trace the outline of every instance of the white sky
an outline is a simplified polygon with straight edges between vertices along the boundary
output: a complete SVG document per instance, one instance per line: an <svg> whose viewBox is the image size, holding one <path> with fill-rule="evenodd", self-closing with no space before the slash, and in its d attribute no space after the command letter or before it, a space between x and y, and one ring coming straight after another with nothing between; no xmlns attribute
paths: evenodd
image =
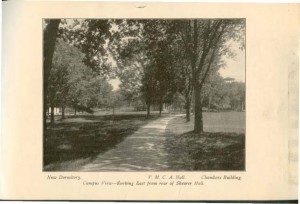
<svg viewBox="0 0 300 204"><path fill-rule="evenodd" d="M236 81L245 82L245 48L243 51L238 49L235 50L236 56L236 57L232 59L233 58L227 58L225 62L226 62L226 66L225 67L220 69L219 72L222 77L230 77L235 79Z"/></svg>
<svg viewBox="0 0 300 204"><path fill-rule="evenodd" d="M116 79L113 79L109 80L109 83L113 86L113 90L115 90L119 89L120 81L117 77Z"/></svg>

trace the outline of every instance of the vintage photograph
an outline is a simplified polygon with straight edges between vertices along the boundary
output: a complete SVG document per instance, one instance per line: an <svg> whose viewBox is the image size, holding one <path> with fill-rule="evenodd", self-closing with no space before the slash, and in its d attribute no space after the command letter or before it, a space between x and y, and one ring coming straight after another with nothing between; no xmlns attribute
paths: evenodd
<svg viewBox="0 0 300 204"><path fill-rule="evenodd" d="M123 172L138 171L142 172L165 171L246 171L245 138L246 126L246 19L241 18L206 19L43 19L42 25L43 35L43 114L43 171L102 172Z"/></svg>

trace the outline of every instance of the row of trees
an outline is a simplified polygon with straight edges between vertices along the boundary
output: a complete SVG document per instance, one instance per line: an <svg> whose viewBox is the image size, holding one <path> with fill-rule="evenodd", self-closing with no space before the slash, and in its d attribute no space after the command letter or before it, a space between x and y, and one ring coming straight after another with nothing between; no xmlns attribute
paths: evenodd
<svg viewBox="0 0 300 204"><path fill-rule="evenodd" d="M203 132L202 109L205 96L210 94L204 92L210 88L203 88L209 86L208 79L217 76L218 71L224 64L223 59L224 55L233 56L227 42L231 40L239 41L243 49L244 43L244 21L239 19L164 20L158 19L156 20L78 20L71 21L49 20L44 31L44 62L45 86L48 93L48 83L51 78L50 71L55 66L51 66L52 61L51 50L55 43L57 37L63 39L68 45L76 47L83 53L83 66L77 70L85 70L84 65L94 74L102 78L117 76L121 82L121 91L127 100L131 101L143 99L147 106L147 116L150 116L150 108L153 104L159 107L161 113L163 104L173 104L180 94L184 97L187 121L189 122L192 99L194 99L195 113L195 132ZM114 69L112 65L113 61L116 65ZM84 72L83 76L90 75ZM90 92L86 95L91 96Z"/></svg>
<svg viewBox="0 0 300 204"><path fill-rule="evenodd" d="M190 121L190 112L192 100L194 98L195 126L195 132L203 132L202 112L204 93L204 86L206 81L209 76L217 75L218 71L224 64L223 60L225 55L230 57L234 56L230 49L228 42L233 40L240 42L241 48L244 48L244 21L237 19L207 19L205 20L135 20L125 21L126 26L118 26L123 36L112 49L118 63L119 67L122 71L126 70L131 71L139 69L138 75L142 77L140 81L140 89L147 106L147 115L150 115L150 106L154 105L171 104L174 102L174 97L179 93L185 97L186 117L187 121ZM132 79L127 79L122 80L125 82ZM133 79L139 79L135 75Z"/></svg>
<svg viewBox="0 0 300 204"><path fill-rule="evenodd" d="M204 85L203 90L202 102L203 106L207 108L208 111L213 110L232 110L243 111L245 108L245 83L241 82L234 81L234 79L230 78L223 78L218 74L210 76L207 80L207 83Z"/></svg>
<svg viewBox="0 0 300 204"><path fill-rule="evenodd" d="M202 101L203 110L210 111L245 111L245 83L241 82L238 82L231 78L223 78L217 73L214 75L210 75L203 87L202 93L201 103ZM176 93L173 100L172 105L172 109L176 111L181 111L186 108L186 101L184 96L180 93ZM193 100L192 101L192 107L194 107Z"/></svg>

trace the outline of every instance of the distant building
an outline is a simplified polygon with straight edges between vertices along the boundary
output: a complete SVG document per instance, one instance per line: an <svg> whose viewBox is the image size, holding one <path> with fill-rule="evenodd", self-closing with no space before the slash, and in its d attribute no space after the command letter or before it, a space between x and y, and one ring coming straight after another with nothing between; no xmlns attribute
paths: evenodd
<svg viewBox="0 0 300 204"><path fill-rule="evenodd" d="M224 77L224 82L227 83L231 83L235 81L235 79L230 77L226 77L225 79Z"/></svg>
<svg viewBox="0 0 300 204"><path fill-rule="evenodd" d="M54 115L60 115L62 111L61 112L61 108L55 107L54 108ZM48 109L48 114L52 113L51 112L51 108Z"/></svg>

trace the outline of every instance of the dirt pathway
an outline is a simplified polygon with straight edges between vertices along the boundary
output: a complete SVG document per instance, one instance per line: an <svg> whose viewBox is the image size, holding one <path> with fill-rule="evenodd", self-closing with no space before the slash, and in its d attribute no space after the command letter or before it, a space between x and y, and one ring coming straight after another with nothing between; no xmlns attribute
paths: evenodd
<svg viewBox="0 0 300 204"><path fill-rule="evenodd" d="M103 154L97 156L92 162L85 165L76 171L143 171L159 171L167 169L169 167L168 164L167 154L165 151L164 145L166 138L165 133L168 122L172 119L181 115L175 115L156 120L149 123L141 128L132 135L126 138L122 143L118 144L115 148L108 151Z"/></svg>

